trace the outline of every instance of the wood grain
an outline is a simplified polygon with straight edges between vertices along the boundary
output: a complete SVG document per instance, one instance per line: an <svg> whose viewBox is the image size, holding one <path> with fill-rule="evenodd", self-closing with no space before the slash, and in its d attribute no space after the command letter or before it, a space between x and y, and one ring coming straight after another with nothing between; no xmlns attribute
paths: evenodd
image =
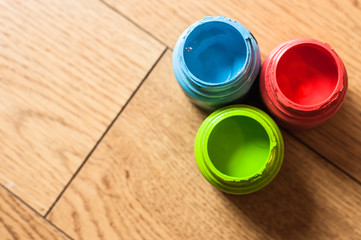
<svg viewBox="0 0 361 240"><path fill-rule="evenodd" d="M279 174L273 182L264 189L253 194L242 196L234 196L221 193L204 180L197 168L193 154L194 136L206 115L189 102L181 91L174 78L171 66L171 52L167 51L135 96L105 137L85 166L49 215L49 219L72 237L79 239L227 239L361 239L361 186L356 183L289 135L285 133L286 150L284 163Z"/></svg>
<svg viewBox="0 0 361 240"><path fill-rule="evenodd" d="M170 47L174 46L178 37L189 25L205 16L213 16L222 15L237 20L251 30L259 43L263 59L274 47L287 40L300 37L311 37L329 43L337 52L345 63L349 77L349 91L344 106L338 114L323 126L309 132L295 133L303 142L361 181L361 118L361 104L358 99L361 94L361 63L358 59L361 51L361 6L358 1L351 0L339 1L334 0L306 1L289 0L275 1L268 0L242 1L233 0L215 1L198 1L186 0L182 1L156 0L145 1L139 0L104 0L110 5L159 39Z"/></svg>
<svg viewBox="0 0 361 240"><path fill-rule="evenodd" d="M41 213L45 213L132 93L160 55L165 47L97 0L10 1L2 0L0 4L0 163L0 182Z"/></svg>
<svg viewBox="0 0 361 240"><path fill-rule="evenodd" d="M23 240L34 239L42 239L46 240L53 239L68 239L68 238L45 220L25 206L25 205L15 198L3 188L0 185L0 238L3 240L9 240L14 239L18 240L25 239Z"/></svg>

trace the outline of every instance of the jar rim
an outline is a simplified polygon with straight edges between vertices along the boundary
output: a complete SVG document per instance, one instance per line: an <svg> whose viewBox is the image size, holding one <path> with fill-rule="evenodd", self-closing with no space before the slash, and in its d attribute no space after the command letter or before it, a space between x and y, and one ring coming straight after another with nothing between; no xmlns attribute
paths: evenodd
<svg viewBox="0 0 361 240"><path fill-rule="evenodd" d="M283 139L280 131L275 122L265 113L261 110L247 105L232 105L220 109L211 114L202 124L197 134L195 145L195 154L198 167L206 179L212 184L223 191L233 193L247 193L256 191L268 184L277 174L281 166L284 152ZM249 176L245 177L236 177L225 174L215 167L208 153L208 140L212 131L218 124L226 119L235 116L248 117L260 124L267 134L269 142L269 147L268 160L261 169Z"/></svg>
<svg viewBox="0 0 361 240"><path fill-rule="evenodd" d="M222 16L213 17L209 16L202 19L196 22L190 26L184 31L180 37L180 39L184 39L184 41L181 41L179 45L180 53L179 51L181 61L180 62L180 66L181 70L187 74L192 82L203 87L225 87L231 85L239 80L243 72L252 61L251 53L253 52L249 41L246 41L253 37L248 30L242 25L236 21L230 19ZM201 26L210 23L221 23L226 24L236 30L241 35L247 50L246 55L246 59L243 65L233 77L223 82L213 83L208 82L196 77L186 64L184 54L184 49L187 37Z"/></svg>
<svg viewBox="0 0 361 240"><path fill-rule="evenodd" d="M276 99L281 105L287 109L292 109L293 111L306 112L317 112L322 110L328 106L336 100L337 96L344 88L344 81L345 69L342 61L333 49L327 44L314 39L306 39L294 39L280 45L278 50L274 54L271 65L269 67L270 74L274 81L270 81L270 85L274 86L273 87L274 93ZM301 46L306 46L311 47L320 51L327 55L330 59L336 68L337 74L337 81L332 92L330 93L328 97L321 101L317 103L313 104L301 104L294 101L288 98L283 92L278 83L277 78L277 71L281 59L287 51L288 51Z"/></svg>

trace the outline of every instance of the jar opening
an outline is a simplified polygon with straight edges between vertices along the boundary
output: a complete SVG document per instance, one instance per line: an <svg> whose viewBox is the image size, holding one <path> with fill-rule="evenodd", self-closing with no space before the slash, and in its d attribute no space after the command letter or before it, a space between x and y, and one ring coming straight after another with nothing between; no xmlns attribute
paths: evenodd
<svg viewBox="0 0 361 240"><path fill-rule="evenodd" d="M280 58L276 68L276 77L278 86L283 95L294 103L306 106L312 106L320 104L327 100L333 93L337 87L338 75L337 65L334 58L327 50L319 45L307 43L305 44L297 45L287 50Z"/></svg>
<svg viewBox="0 0 361 240"><path fill-rule="evenodd" d="M207 84L218 84L226 82L234 78L243 68L247 59L247 47L244 39L241 33L236 28L224 22L213 21L200 24L193 29L188 36L184 46L183 52L185 65L194 76Z"/></svg>
<svg viewBox="0 0 361 240"><path fill-rule="evenodd" d="M263 170L269 159L270 155L270 140L267 131L259 122L252 118L247 116L233 116L224 119L215 126L209 137L207 146L209 158L216 169L226 175L237 178L246 179L253 176Z"/></svg>

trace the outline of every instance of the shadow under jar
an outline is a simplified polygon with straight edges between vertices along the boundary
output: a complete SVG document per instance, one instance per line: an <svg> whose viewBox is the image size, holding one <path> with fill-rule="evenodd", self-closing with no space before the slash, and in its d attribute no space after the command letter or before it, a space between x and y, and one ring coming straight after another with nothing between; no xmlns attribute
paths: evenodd
<svg viewBox="0 0 361 240"><path fill-rule="evenodd" d="M310 129L324 122L337 112L344 100L348 85L347 72L341 59L329 45L313 39L294 39L278 46L268 55L263 64L260 76L260 89L263 101L278 123L282 126L289 129L299 130Z"/></svg>
<svg viewBox="0 0 361 240"><path fill-rule="evenodd" d="M239 23L230 19L223 17L206 17L195 23L185 30L179 38L174 49L173 56L173 68L175 76L179 84L185 93L193 103L206 110L214 110L226 104L234 101L245 96L251 87L259 72L261 64L261 59L259 49L256 41L250 32L243 26Z"/></svg>

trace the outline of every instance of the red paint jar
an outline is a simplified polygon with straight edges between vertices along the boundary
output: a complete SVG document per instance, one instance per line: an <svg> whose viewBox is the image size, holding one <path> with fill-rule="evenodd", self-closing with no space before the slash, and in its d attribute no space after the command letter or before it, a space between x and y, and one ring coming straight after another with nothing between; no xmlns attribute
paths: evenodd
<svg viewBox="0 0 361 240"><path fill-rule="evenodd" d="M344 100L348 84L347 79L347 72L341 59L329 45L313 39L294 39L281 44L272 51L265 60L262 67L260 77L260 88L262 97L265 104L280 125L286 128L295 129L308 129L316 126L324 122L337 112Z"/></svg>

